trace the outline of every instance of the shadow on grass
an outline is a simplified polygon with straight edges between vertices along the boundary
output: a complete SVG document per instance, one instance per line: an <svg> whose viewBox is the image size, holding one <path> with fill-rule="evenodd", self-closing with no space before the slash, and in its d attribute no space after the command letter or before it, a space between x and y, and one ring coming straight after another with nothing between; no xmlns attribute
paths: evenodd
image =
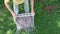
<svg viewBox="0 0 60 34"><path fill-rule="evenodd" d="M60 13L56 11L52 11L54 12L50 14L49 15L47 11L43 10L39 9L41 10L37 9L39 10L36 10L35 21L35 23L37 30L36 34L60 34Z"/></svg>

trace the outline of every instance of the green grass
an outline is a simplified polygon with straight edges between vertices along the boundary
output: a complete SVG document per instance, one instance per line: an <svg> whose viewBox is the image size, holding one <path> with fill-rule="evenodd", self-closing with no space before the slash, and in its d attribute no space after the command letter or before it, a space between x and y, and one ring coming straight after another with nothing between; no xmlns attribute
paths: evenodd
<svg viewBox="0 0 60 34"><path fill-rule="evenodd" d="M35 34L60 34L60 12L57 11L60 11L60 8L55 10L51 11L53 13L50 14L46 11L48 10L43 10L42 8L46 5L42 3L38 3L36 0L35 2L35 8L34 9L36 14L35 15L35 20L34 18L35 22L36 29ZM0 9L0 34L14 34L15 33L14 28L15 30L16 26L13 20L13 18L9 11L8 11L6 7L4 7ZM50 5L53 5L55 3L52 4L51 2ZM58 2L58 4L59 4L59 3Z"/></svg>

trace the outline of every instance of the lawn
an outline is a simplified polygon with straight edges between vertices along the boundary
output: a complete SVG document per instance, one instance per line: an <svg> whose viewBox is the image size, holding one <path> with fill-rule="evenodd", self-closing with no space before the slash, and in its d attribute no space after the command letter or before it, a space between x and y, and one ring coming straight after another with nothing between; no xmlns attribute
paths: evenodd
<svg viewBox="0 0 60 34"><path fill-rule="evenodd" d="M47 5L42 2L37 1L39 0L35 0L35 4L34 2L35 6L34 8L35 12L35 17L34 21L36 29L36 30L35 32L34 30L35 34L60 34L60 10L60 6L59 3L60 5L60 0L48 0L50 1L46 0L49 6L52 5L58 5L59 7L59 8L53 9L55 10L47 11L49 10L45 10L42 8L46 6ZM16 24L14 22L13 18L11 14L5 6L1 3L0 4L0 34L14 34L15 32ZM23 6L22 4L20 7L21 12L24 11ZM12 4L10 2L11 6L12 8ZM0 0L0 2L1 2L1 1Z"/></svg>

